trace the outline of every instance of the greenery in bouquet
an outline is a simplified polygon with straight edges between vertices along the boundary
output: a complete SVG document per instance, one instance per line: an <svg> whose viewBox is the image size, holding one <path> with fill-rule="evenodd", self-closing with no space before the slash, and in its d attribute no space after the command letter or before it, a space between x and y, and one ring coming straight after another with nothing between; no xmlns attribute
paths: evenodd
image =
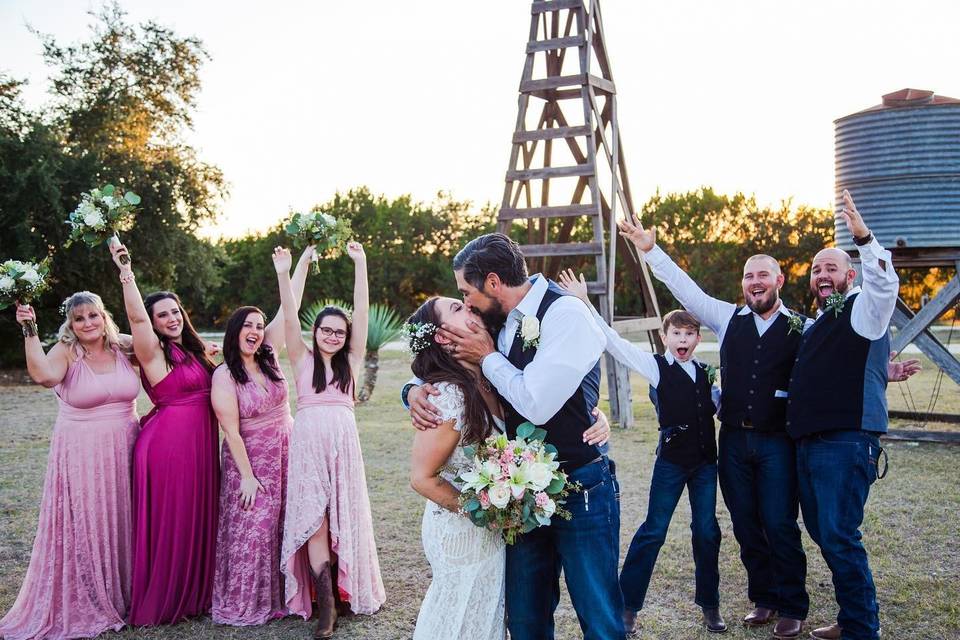
<svg viewBox="0 0 960 640"><path fill-rule="evenodd" d="M82 241L89 247L94 247L116 236L119 231L129 230L133 222L133 214L136 207L141 201L141 197L129 190L121 196L114 186L108 184L101 188L82 193L80 202L74 211L70 213L66 222L71 228L67 246L75 241Z"/></svg>
<svg viewBox="0 0 960 640"><path fill-rule="evenodd" d="M8 260L0 264L0 311L18 302L25 305L30 303L49 289L50 284L48 280L50 260L49 257L38 263ZM36 325L31 321L24 328L25 335L36 335Z"/></svg>
<svg viewBox="0 0 960 640"><path fill-rule="evenodd" d="M285 225L285 230L288 235L298 240L301 245L314 244L318 255L327 258L337 258L342 254L344 245L352 238L352 228L349 220L344 218L338 218L318 210L313 210L306 213L294 212Z"/></svg>
<svg viewBox="0 0 960 640"><path fill-rule="evenodd" d="M547 432L527 422L517 427L517 437L511 440L504 434L494 434L478 445L465 447L465 453L472 462L458 474L457 481L462 483L460 498L461 511L477 526L500 531L507 544L514 544L519 536L541 526L548 526L554 516L568 520L573 516L562 506L571 491L580 491L579 483L570 483L556 460L557 450L551 445L543 443Z"/></svg>

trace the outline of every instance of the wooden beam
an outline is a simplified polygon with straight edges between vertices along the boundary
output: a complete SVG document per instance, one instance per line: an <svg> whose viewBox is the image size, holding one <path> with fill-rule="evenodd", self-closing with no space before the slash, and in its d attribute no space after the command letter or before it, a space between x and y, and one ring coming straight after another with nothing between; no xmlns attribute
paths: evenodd
<svg viewBox="0 0 960 640"><path fill-rule="evenodd" d="M509 208L501 209L499 213L499 219L505 219L510 220L532 218L558 218L562 217L596 215L598 214L598 210L595 205L587 204L575 204L571 205L534 207L525 209L523 208Z"/></svg>
<svg viewBox="0 0 960 640"><path fill-rule="evenodd" d="M537 245L521 245L520 248L525 257L560 256L585 255L601 255L603 251L602 244L597 242L582 242L578 243L555 244Z"/></svg>
<svg viewBox="0 0 960 640"><path fill-rule="evenodd" d="M945 313L960 299L960 274L952 278L937 294L934 298L927 302L908 324L902 327L892 344L891 349L900 352L909 344L924 330Z"/></svg>
<svg viewBox="0 0 960 640"><path fill-rule="evenodd" d="M585 37L581 35L574 36L554 38L529 42L527 46L527 53L561 49L566 48L583 46L585 43Z"/></svg>
<svg viewBox="0 0 960 640"><path fill-rule="evenodd" d="M558 11L566 9L572 9L583 8L583 0L551 0L547 1L538 1L532 2L531 9L531 14L538 14L546 12Z"/></svg>
<svg viewBox="0 0 960 640"><path fill-rule="evenodd" d="M585 86L589 81L588 74L574 74L565 76L557 76L534 80L525 80L520 83L519 89L520 93L531 93L544 90L557 89L562 87L581 86Z"/></svg>
<svg viewBox="0 0 960 640"><path fill-rule="evenodd" d="M544 140L566 138L571 138L588 135L590 134L590 127L584 126L576 126L568 127L555 127L523 131L516 131L513 135L513 141L515 144L538 140Z"/></svg>
<svg viewBox="0 0 960 640"><path fill-rule="evenodd" d="M592 75L588 75L588 80L590 85L604 92L612 95L616 93L614 82L598 76Z"/></svg>
<svg viewBox="0 0 960 640"><path fill-rule="evenodd" d="M924 329L920 334L916 336L913 342L934 364L945 372L956 384L960 385L960 362L928 329ZM902 329L907 325L915 314L899 299L891 320L891 325Z"/></svg>
<svg viewBox="0 0 960 640"><path fill-rule="evenodd" d="M647 318L634 318L614 320L611 327L619 333L626 333L658 331L661 329L661 320L656 317L651 317Z"/></svg>
<svg viewBox="0 0 960 640"><path fill-rule="evenodd" d="M506 173L506 181L526 181L536 179L543 179L580 176L594 176L595 170L591 164L584 164L578 165L558 167L547 167L532 169L511 170Z"/></svg>

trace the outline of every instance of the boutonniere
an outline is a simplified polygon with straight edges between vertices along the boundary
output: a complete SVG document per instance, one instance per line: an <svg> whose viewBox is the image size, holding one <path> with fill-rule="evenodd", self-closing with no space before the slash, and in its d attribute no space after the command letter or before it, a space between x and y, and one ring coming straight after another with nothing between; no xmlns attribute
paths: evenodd
<svg viewBox="0 0 960 640"><path fill-rule="evenodd" d="M828 296L825 302L825 307L826 311L833 311L835 316L838 317L842 312L846 301L846 297L843 293L835 292Z"/></svg>
<svg viewBox="0 0 960 640"><path fill-rule="evenodd" d="M536 348L539 346L540 330L540 324L537 316L523 316L518 327L518 335L523 341L523 345L522 350L525 351L529 348Z"/></svg>
<svg viewBox="0 0 960 640"><path fill-rule="evenodd" d="M708 381L710 385L714 385L717 378L718 372L718 368L706 363L699 363L701 367L704 371L707 377Z"/></svg>
<svg viewBox="0 0 960 640"><path fill-rule="evenodd" d="M805 324L805 317L795 314L791 314L788 319L788 335L795 332L802 336Z"/></svg>

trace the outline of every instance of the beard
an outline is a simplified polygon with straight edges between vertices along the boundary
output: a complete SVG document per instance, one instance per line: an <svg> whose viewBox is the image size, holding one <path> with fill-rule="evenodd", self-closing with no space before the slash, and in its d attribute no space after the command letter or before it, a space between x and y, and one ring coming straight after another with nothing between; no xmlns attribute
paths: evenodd
<svg viewBox="0 0 960 640"><path fill-rule="evenodd" d="M825 297L820 294L818 283L812 284L812 290L815 296L818 308L823 309L825 306L827 298L834 293L846 294L850 287L850 282L849 284L845 278L839 282L831 280L830 281L833 286L833 291Z"/></svg>
<svg viewBox="0 0 960 640"><path fill-rule="evenodd" d="M485 310L481 310L475 307L470 310L480 316L489 332L495 336L506 320L507 315L504 311L501 303L497 300L488 296L487 299L490 304L489 308Z"/></svg>
<svg viewBox="0 0 960 640"><path fill-rule="evenodd" d="M773 309L779 299L775 293L764 298L747 301L748 308L754 313L761 316Z"/></svg>

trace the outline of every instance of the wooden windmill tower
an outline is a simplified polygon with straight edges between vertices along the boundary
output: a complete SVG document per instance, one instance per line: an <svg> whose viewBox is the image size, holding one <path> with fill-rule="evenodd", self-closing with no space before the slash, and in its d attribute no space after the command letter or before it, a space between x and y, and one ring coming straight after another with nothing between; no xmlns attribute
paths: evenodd
<svg viewBox="0 0 960 640"><path fill-rule="evenodd" d="M519 106L497 229L506 234L516 221L526 221L527 239L521 246L532 271L554 276L560 268L579 265L593 257L596 278L587 285L590 293L597 296L602 316L618 330L646 331L653 347L660 352L664 349L658 335L660 312L647 269L634 246L621 240L615 224L619 210L629 215L634 212L617 118L616 92L605 46L599 0L533 0L529 36L519 92ZM614 318L614 282L617 251L623 254L632 279L638 284L643 300L643 318ZM612 419L627 428L633 422L628 371L608 356L607 369Z"/></svg>

